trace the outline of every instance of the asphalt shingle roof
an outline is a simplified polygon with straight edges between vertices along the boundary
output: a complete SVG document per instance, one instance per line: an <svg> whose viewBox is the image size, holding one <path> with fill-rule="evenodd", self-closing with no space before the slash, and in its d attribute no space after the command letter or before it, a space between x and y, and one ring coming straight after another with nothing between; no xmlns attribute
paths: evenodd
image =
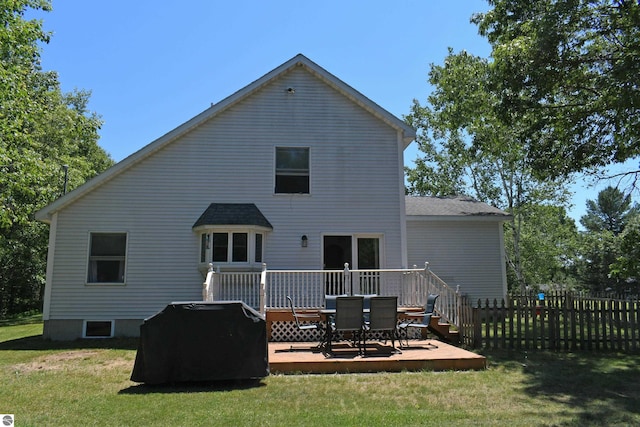
<svg viewBox="0 0 640 427"><path fill-rule="evenodd" d="M251 203L244 204L240 203L211 203L208 207L202 214L193 226L193 228L204 225L244 225L259 226L273 229L272 226L255 204Z"/></svg>
<svg viewBox="0 0 640 427"><path fill-rule="evenodd" d="M466 196L439 197L427 196L420 197L414 196L405 196L406 216L485 216L510 218L509 214L499 209Z"/></svg>

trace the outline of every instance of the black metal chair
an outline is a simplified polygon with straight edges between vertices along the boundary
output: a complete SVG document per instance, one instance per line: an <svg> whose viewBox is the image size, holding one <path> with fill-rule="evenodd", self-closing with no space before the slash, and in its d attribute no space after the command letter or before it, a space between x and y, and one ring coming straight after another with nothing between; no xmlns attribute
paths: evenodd
<svg viewBox="0 0 640 427"><path fill-rule="evenodd" d="M379 332L391 339L393 351L396 351L395 344L395 340L398 334L397 329L398 325L397 316L397 296L377 296L370 298L370 309L369 320L365 322L363 334L364 348L364 353L366 356L366 342L368 333Z"/></svg>
<svg viewBox="0 0 640 427"><path fill-rule="evenodd" d="M408 347L409 346L408 339L408 328L414 328L428 331L431 319L434 313L436 300L440 296L437 294L429 294L426 302L424 311L417 313L410 313L406 314L407 319L398 325L398 330L402 333L398 334L401 336L404 335Z"/></svg>
<svg viewBox="0 0 640 427"><path fill-rule="evenodd" d="M332 354L332 341L337 333L351 332L353 335L353 341L358 347L358 353L361 353L361 343L363 324L363 307L364 297L346 296L336 298L336 308L335 317L330 321L327 333L327 351Z"/></svg>

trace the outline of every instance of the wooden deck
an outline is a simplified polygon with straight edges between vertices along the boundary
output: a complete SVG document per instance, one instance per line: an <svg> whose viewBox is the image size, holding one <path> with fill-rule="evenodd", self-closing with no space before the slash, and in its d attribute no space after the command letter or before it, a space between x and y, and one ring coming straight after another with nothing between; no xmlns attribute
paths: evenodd
<svg viewBox="0 0 640 427"><path fill-rule="evenodd" d="M315 343L297 342L269 342L269 364L271 373L339 373L388 372L430 370L434 371L451 370L480 370L486 368L486 358L482 356L436 340L411 340L408 347L401 348L399 352L393 352L389 342L385 345L376 342L368 343L366 356L359 355L356 349L347 344L339 343L334 345L334 355L326 355Z"/></svg>

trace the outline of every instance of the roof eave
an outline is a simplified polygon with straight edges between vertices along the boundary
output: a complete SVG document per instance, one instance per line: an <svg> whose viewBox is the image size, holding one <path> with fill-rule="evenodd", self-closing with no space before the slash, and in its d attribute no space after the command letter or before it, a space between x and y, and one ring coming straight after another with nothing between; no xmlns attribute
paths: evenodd
<svg viewBox="0 0 640 427"><path fill-rule="evenodd" d="M461 221L490 222L507 222L514 218L510 215L495 215L491 214L481 215L477 214L469 215L414 215L406 214L407 221Z"/></svg>

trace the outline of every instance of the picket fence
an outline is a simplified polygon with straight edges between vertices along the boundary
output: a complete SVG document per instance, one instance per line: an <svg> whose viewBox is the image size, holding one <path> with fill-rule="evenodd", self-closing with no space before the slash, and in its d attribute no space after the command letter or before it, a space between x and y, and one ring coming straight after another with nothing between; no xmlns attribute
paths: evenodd
<svg viewBox="0 0 640 427"><path fill-rule="evenodd" d="M627 352L640 350L640 300L639 296L619 298L586 296L567 292L553 292L542 294L526 294L512 295L505 301L477 301L476 305L463 298L460 305L460 316L459 333L462 344L470 348L532 350L573 351L594 351L611 350Z"/></svg>

